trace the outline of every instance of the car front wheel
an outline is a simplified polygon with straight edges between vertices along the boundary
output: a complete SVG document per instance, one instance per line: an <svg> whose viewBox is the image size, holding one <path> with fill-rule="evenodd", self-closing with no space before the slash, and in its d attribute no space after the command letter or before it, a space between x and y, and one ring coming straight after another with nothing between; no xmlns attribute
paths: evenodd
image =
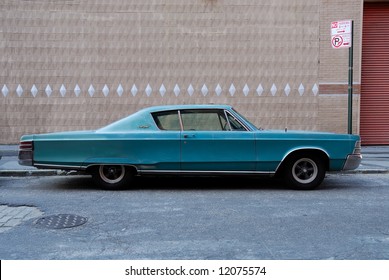
<svg viewBox="0 0 389 280"><path fill-rule="evenodd" d="M291 184L293 188L301 190L310 190L314 189L319 186L322 182L325 176L326 171L325 169L323 160L319 157L310 156L304 155L299 156L294 156L287 161L285 172L285 177L289 184Z"/></svg>
<svg viewBox="0 0 389 280"><path fill-rule="evenodd" d="M104 189L109 190L115 190L122 189L126 188L133 179L133 175L128 167L121 165L101 165L93 169L92 176L96 183Z"/></svg>

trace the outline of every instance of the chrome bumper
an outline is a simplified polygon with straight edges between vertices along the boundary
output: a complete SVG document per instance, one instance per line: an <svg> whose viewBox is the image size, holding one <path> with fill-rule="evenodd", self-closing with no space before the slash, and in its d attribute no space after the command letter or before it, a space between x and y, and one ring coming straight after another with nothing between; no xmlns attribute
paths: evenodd
<svg viewBox="0 0 389 280"><path fill-rule="evenodd" d="M344 165L343 170L352 170L357 169L360 164L362 160L362 155L360 154L351 154L350 156L349 154Z"/></svg>
<svg viewBox="0 0 389 280"><path fill-rule="evenodd" d="M33 141L21 141L19 147L18 159L20 165L29 166L33 166L33 154L34 146Z"/></svg>
<svg viewBox="0 0 389 280"><path fill-rule="evenodd" d="M28 166L33 166L33 159L32 151L26 151L20 150L19 153L18 157L18 161L19 165Z"/></svg>

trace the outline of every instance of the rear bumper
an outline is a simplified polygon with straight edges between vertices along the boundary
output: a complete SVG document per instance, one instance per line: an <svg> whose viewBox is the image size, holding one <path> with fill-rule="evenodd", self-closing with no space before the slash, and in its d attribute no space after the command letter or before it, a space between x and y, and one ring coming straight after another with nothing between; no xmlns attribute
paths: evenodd
<svg viewBox="0 0 389 280"><path fill-rule="evenodd" d="M34 148L34 146L33 141L21 141L19 147L18 159L20 165L29 166L33 166Z"/></svg>
<svg viewBox="0 0 389 280"><path fill-rule="evenodd" d="M344 165L343 170L353 170L359 167L360 164L362 160L362 155L360 154L351 154L350 156L349 154Z"/></svg>
<svg viewBox="0 0 389 280"><path fill-rule="evenodd" d="M21 151L23 150L19 151L18 161L19 165L28 166L33 166L33 158L32 151Z"/></svg>

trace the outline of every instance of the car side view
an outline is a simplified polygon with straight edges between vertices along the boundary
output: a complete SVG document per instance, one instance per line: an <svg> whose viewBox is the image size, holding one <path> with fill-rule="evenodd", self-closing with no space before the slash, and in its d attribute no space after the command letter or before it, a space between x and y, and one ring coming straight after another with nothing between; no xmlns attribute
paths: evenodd
<svg viewBox="0 0 389 280"><path fill-rule="evenodd" d="M321 184L327 171L338 171L356 169L362 160L360 136L355 135L305 131L267 130L258 128L230 106L226 105L172 105L145 108L127 117L100 129L90 131L62 132L21 136L18 163L39 168L83 171L92 175L93 179L104 189L121 189L131 186L134 176L157 175L228 176L255 176L260 175L281 176L291 188L306 190L314 189Z"/></svg>

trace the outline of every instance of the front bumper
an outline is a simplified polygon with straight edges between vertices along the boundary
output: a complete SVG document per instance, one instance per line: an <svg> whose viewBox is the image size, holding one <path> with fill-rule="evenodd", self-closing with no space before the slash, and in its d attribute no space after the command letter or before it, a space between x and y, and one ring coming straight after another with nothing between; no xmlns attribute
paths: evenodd
<svg viewBox="0 0 389 280"><path fill-rule="evenodd" d="M362 160L362 155L360 154L351 154L350 156L349 154L344 165L343 170L354 170L354 169L358 168Z"/></svg>

